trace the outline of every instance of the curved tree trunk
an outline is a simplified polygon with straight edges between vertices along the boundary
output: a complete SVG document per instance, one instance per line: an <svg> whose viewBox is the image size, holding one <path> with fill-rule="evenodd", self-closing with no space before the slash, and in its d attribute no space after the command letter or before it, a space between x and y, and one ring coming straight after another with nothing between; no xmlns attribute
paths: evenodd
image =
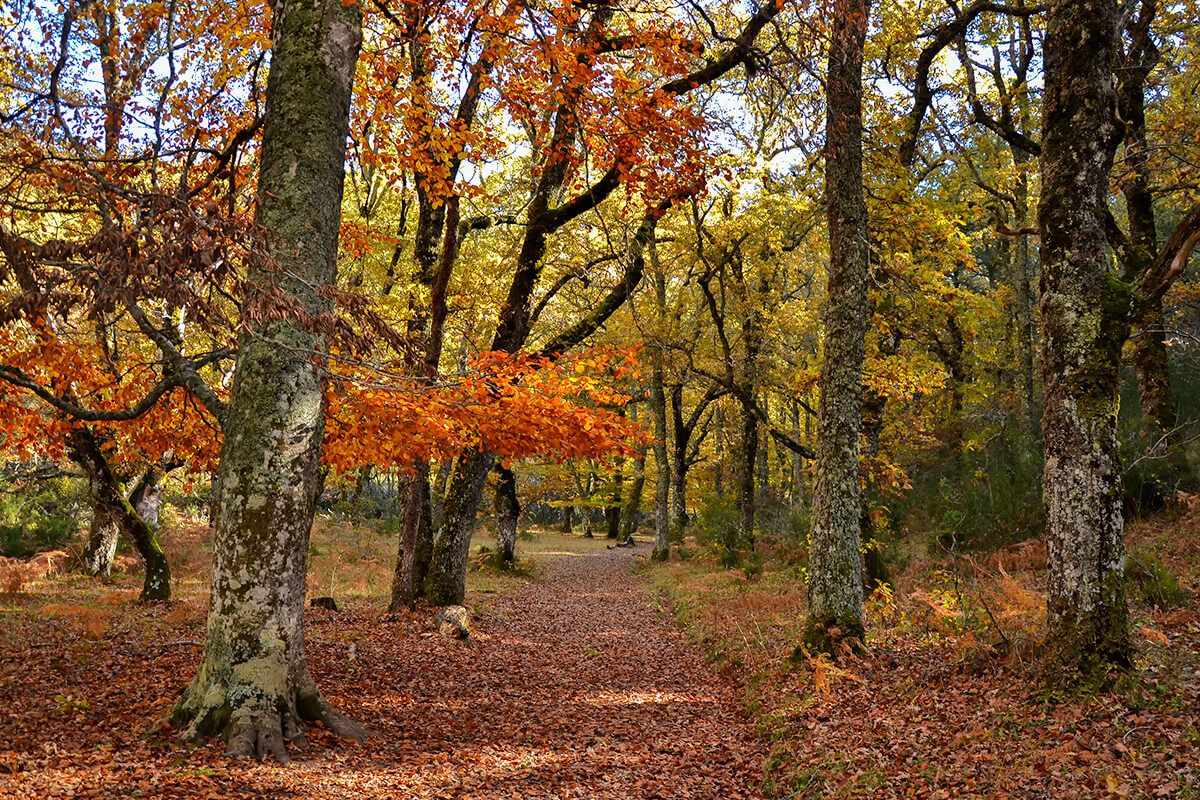
<svg viewBox="0 0 1200 800"><path fill-rule="evenodd" d="M1125 553L1116 429L1120 354L1128 333L1131 289L1110 272L1106 225L1109 178L1119 134L1116 124L1113 72L1118 45L1119 6L1097 0L1057 0L1051 6L1044 46L1045 80L1041 166L1042 192L1038 215L1041 232L1042 283L1040 305L1042 333L1041 368L1045 399L1042 431L1045 451L1043 489L1047 513L1049 645L1054 672L1064 677L1130 663L1132 652L1123 577Z"/></svg>
<svg viewBox="0 0 1200 800"><path fill-rule="evenodd" d="M826 203L830 254L825 331L825 347L820 376L820 401L810 558L809 608L804 639L810 648L835 654L838 642L858 640L863 636L860 544L861 536L860 447L862 380L868 312L868 225L862 179L862 61L869 9L869 0L836 0L828 65L826 137Z"/></svg>
<svg viewBox="0 0 1200 800"><path fill-rule="evenodd" d="M497 557L499 566L507 566L515 560L515 552L517 528L520 510L515 476L511 469L498 464L496 468L497 482L494 503L496 518Z"/></svg>
<svg viewBox="0 0 1200 800"><path fill-rule="evenodd" d="M94 512L88 543L82 556L86 570L92 574L107 577L110 573L119 535L124 534L143 560L145 575L140 600L145 601L169 599L171 590L170 571L166 557L153 531L126 497L123 486L117 478L90 428L80 427L72 432L70 440L71 457L86 473Z"/></svg>
<svg viewBox="0 0 1200 800"><path fill-rule="evenodd" d="M252 321L242 337L224 429L217 494L214 562L205 649L198 673L176 706L172 719L194 737L224 733L231 755L270 755L287 762L286 741L303 742L302 720L320 720L342 736L363 737L364 731L331 709L317 689L306 663L303 624L309 542L318 485L325 407L321 366L328 346L323 336L290 319ZM318 289L334 282L350 96L361 36L360 7L335 0L278 0L274 5L272 64L268 82L256 219L268 236L272 263L253 264L249 279L260 286L276 286L313 315L330 310Z"/></svg>

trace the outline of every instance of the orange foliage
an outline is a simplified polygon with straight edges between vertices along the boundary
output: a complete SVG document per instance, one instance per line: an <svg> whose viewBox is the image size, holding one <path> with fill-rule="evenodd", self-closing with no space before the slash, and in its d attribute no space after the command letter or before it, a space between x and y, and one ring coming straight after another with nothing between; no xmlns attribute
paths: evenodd
<svg viewBox="0 0 1200 800"><path fill-rule="evenodd" d="M636 367L635 354L593 351L584 357L553 364L545 358L488 353L473 360L471 372L454 383L429 387L372 382L368 374L335 379L328 396L329 404L324 461L341 472L367 463L384 468L409 469L415 459L444 459L467 447L487 450L506 460L535 456L560 459L597 457L630 452L646 432L612 410L629 399L610 385Z"/></svg>

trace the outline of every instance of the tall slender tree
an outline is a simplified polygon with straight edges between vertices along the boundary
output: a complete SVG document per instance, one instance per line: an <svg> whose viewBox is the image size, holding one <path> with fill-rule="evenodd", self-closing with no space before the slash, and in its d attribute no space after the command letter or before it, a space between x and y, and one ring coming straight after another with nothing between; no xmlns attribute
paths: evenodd
<svg viewBox="0 0 1200 800"><path fill-rule="evenodd" d="M868 224L862 177L862 67L870 0L836 0L828 55L825 187L830 258L824 348L820 377L820 407L810 555L809 607L804 640L807 647L832 654L841 642L859 639L863 636L860 545L861 535L860 442L863 368L868 317Z"/></svg>

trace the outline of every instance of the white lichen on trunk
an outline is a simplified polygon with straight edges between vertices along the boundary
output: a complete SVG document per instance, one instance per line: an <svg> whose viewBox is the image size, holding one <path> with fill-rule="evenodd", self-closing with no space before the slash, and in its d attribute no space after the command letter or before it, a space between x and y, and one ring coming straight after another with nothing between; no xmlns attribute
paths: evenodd
<svg viewBox="0 0 1200 800"><path fill-rule="evenodd" d="M838 0L835 9L828 67L826 137L826 201L830 254L824 349L820 377L820 404L809 566L809 608L804 639L807 647L832 653L839 642L863 637L862 622L860 444L863 369L867 323L868 237L867 216L862 181L862 60L869 8L868 0Z"/></svg>
<svg viewBox="0 0 1200 800"><path fill-rule="evenodd" d="M1129 331L1130 288L1110 272L1106 226L1109 177L1120 135L1116 125L1113 69L1118 43L1119 7L1099 0L1059 0L1051 6L1045 43L1046 73L1041 164L1042 194L1038 212L1041 231L1042 283L1039 312L1042 332L1041 369L1045 394L1043 426L1045 457L1043 488L1047 514L1049 645L1052 666L1060 675L1129 663L1131 653L1123 583L1124 543L1116 428L1120 355Z"/></svg>
<svg viewBox="0 0 1200 800"><path fill-rule="evenodd" d="M204 655L199 672L175 708L174 719L192 736L224 733L231 754L287 757L285 741L302 742L301 722L319 719L344 736L361 737L362 730L333 711L320 695L308 671L304 648L303 617L309 539L319 481L318 469L324 429L323 358L327 349L324 337L301 322L268 316L243 333L224 429L214 512L216 532L211 598ZM317 290L334 281L351 82L359 47L360 9L336 0L282 0L274 5L274 51L267 92L257 220L267 235L270 259L254 264L250 278L255 285L278 287L313 314L329 310Z"/></svg>

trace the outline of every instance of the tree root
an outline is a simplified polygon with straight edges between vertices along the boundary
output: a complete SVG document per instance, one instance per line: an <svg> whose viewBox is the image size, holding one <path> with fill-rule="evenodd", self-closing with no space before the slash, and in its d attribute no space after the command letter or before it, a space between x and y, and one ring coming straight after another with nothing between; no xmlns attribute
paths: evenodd
<svg viewBox="0 0 1200 800"><path fill-rule="evenodd" d="M364 728L338 712L318 694L298 697L295 703L260 701L232 708L227 704L191 710L182 705L177 708L172 721L178 724L189 723L180 737L187 740L202 741L210 736L223 735L227 744L224 755L235 758L255 758L261 761L271 757L281 764L288 764L291 759L289 748L305 750L308 744L304 731L304 722L319 722L341 738L357 741L367 738L368 733Z"/></svg>

